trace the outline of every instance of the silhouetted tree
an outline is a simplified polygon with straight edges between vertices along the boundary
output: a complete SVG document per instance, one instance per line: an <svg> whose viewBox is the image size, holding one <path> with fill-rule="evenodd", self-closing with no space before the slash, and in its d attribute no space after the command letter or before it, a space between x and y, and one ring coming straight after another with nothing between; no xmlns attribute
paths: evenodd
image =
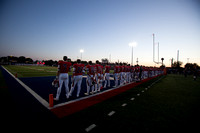
<svg viewBox="0 0 200 133"><path fill-rule="evenodd" d="M25 63L26 59L24 56L20 56L18 59L18 63Z"/></svg>
<svg viewBox="0 0 200 133"><path fill-rule="evenodd" d="M177 61L174 62L172 67L176 68L180 68L180 67L183 63L181 61L175 62Z"/></svg>

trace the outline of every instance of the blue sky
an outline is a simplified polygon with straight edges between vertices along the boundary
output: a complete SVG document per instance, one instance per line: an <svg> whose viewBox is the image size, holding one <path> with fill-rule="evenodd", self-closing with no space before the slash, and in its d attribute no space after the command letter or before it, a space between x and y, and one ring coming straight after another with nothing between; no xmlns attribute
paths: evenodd
<svg viewBox="0 0 200 133"><path fill-rule="evenodd" d="M137 42L137 47L134 47L134 56L133 61L135 65L137 57L140 65L156 65L153 63L152 34L155 33L155 41L159 42L160 52L160 58L163 57L165 66L170 66L170 59L173 58L176 62L177 50L179 50L179 60L186 64L188 57L190 63L197 62L200 66L200 56L199 52L200 46L200 2L197 0L6 0L0 2L0 57L9 55L30 57L36 60L46 60L50 59L57 60L62 59L63 55L66 55L73 60L75 60L81 56L80 49L84 49L84 53L82 55L83 60L91 61L100 60L103 58L109 58L111 54L111 61L114 62L119 61L131 63L131 48L128 44L131 42Z"/></svg>

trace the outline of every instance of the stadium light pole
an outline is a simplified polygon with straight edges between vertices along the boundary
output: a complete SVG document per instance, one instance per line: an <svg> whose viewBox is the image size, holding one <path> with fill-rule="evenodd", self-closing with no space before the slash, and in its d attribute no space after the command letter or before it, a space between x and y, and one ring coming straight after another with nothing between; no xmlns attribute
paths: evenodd
<svg viewBox="0 0 200 133"><path fill-rule="evenodd" d="M85 51L82 49L80 49L81 57L81 61L82 59L82 53Z"/></svg>
<svg viewBox="0 0 200 133"><path fill-rule="evenodd" d="M130 41L129 46L132 47L132 51L131 62L132 67L133 65L133 47L136 47L137 45L137 43L135 42L131 42Z"/></svg>

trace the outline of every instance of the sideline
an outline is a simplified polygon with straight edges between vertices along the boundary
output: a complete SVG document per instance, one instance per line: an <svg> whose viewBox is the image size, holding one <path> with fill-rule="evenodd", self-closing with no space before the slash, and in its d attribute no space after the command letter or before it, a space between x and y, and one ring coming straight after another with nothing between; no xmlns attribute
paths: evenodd
<svg viewBox="0 0 200 133"><path fill-rule="evenodd" d="M81 98L71 101L63 103L56 105L50 109L58 118L61 118L70 115L74 113L82 110L93 105L101 102L109 98L117 95L128 90L141 84L157 77L159 77L162 75L158 75L156 76L142 80L141 82L134 82L124 85L125 86L120 86L116 88L109 89L109 90L98 93L85 97Z"/></svg>
<svg viewBox="0 0 200 133"><path fill-rule="evenodd" d="M58 117L61 118L63 117L74 113L88 107L100 102L101 102L111 97L121 93L125 91L143 83L157 77L161 76L162 75L158 75L150 78L144 79L140 82L137 83L133 82L127 84L122 86L118 86L118 87L106 90L102 92L91 95L84 97L79 98L74 100L72 100L62 103L52 106L54 107L49 107L49 103L25 84L19 79L17 78L5 68L2 66L3 69L9 74L21 85L33 96L45 107L53 113ZM155 84L156 83L152 83L148 88ZM160 78L156 81L157 82L158 82ZM84 78L86 78L85 76ZM112 81L112 78L111 79Z"/></svg>
<svg viewBox="0 0 200 133"><path fill-rule="evenodd" d="M25 84L19 79L17 78L5 68L2 66L3 69L8 73L20 84L33 96L45 107L48 109L51 109L49 107L49 103L41 97L36 93L29 87Z"/></svg>

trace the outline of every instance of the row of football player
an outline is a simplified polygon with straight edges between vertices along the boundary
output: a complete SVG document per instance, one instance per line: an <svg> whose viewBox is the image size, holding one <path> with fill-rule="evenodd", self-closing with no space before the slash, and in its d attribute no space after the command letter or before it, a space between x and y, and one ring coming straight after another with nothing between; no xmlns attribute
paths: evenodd
<svg viewBox="0 0 200 133"><path fill-rule="evenodd" d="M110 87L110 71L111 67L108 63L105 67L105 69L98 60L94 66L90 60L89 64L85 66L85 65L81 63L80 59L77 60L77 63L72 66L71 62L67 62L67 56L64 56L62 61L58 61L58 71L56 77L56 78L53 83L53 84L57 83L58 87L56 97L54 100L59 100L59 95L60 97L61 89L64 82L65 86L66 98L69 98L72 94L77 83L77 95L75 96L79 97L83 75L84 74L88 75L87 76L86 84L87 86L87 92L84 94L87 95L92 94L99 91L103 88ZM140 80L144 78L150 77L155 75L160 74L161 70L157 69L149 69L142 67L132 67L129 65L122 65L120 62L120 66L116 63L113 74L115 82L115 87L117 87L118 85L118 80L120 83L119 85L120 85L131 82L131 81ZM71 88L70 91L68 85L69 81L69 78L68 73L73 66L73 71ZM103 85L104 82L104 87Z"/></svg>

